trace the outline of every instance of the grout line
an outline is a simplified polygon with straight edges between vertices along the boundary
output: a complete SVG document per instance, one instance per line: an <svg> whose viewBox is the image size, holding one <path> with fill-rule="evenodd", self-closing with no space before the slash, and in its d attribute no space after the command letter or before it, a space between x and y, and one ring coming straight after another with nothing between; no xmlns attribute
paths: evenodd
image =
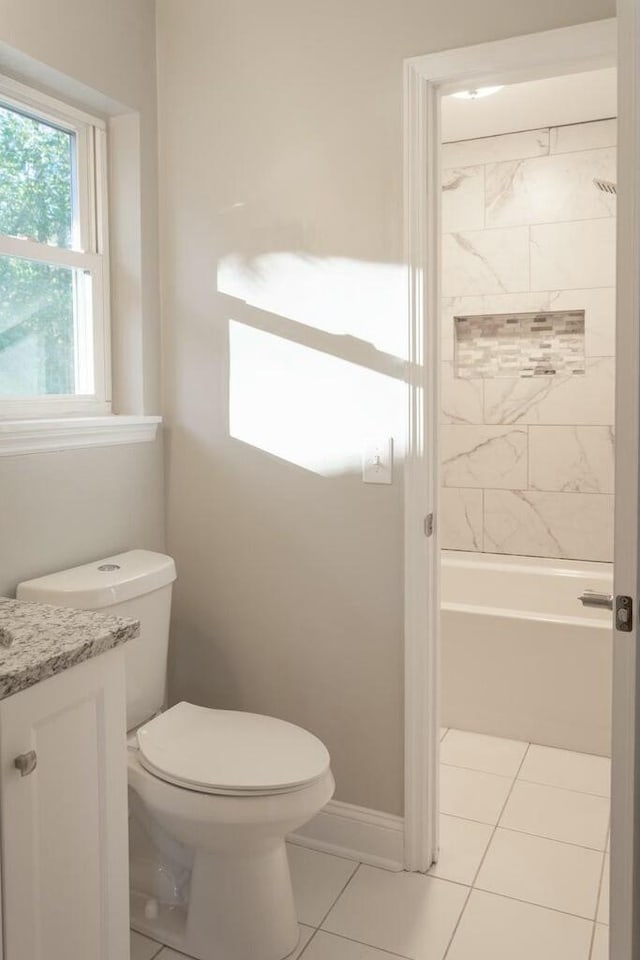
<svg viewBox="0 0 640 960"><path fill-rule="evenodd" d="M131 940L131 935L135 933L138 936L146 940L155 945L157 949L149 958L149 960L162 960L161 955L164 950L175 949L169 947L165 944L159 942L153 938L145 934L142 934L131 927L129 927L129 935Z"/></svg>
<svg viewBox="0 0 640 960"><path fill-rule="evenodd" d="M595 921L591 918L580 914L575 914L558 908L487 889L475 886L475 879L473 886L446 878L433 876L427 872L424 877L433 881L466 888L468 893L464 904L442 960L444 960L448 954L472 893L474 889L505 900L522 903L565 916L587 921L595 925ZM404 955L386 949L371 942L357 939L340 933L324 929L320 926L315 929L300 955L302 958L316 934L320 932L341 939L367 946L391 957L397 957L403 960L411 960ZM356 870L334 902L322 921L324 922L357 871ZM484 862L491 841L488 842L483 858ZM478 873L482 865L482 861L477 872ZM494 832L499 828L495 826Z"/></svg>
<svg viewBox="0 0 640 960"><path fill-rule="evenodd" d="M320 932L323 924L359 870L363 863L358 862L355 868L335 898L326 912L321 919L319 924L315 928L312 934L299 955L299 960L301 960L318 932ZM323 931L325 934L331 931Z"/></svg>
<svg viewBox="0 0 640 960"><path fill-rule="evenodd" d="M518 903L522 903L562 915L582 920L590 923L594 923L593 918L583 914L571 913L565 910L535 901L527 900L490 889L474 886L472 890L488 894Z"/></svg>
<svg viewBox="0 0 640 960"><path fill-rule="evenodd" d="M485 140L489 140L514 136L527 133L536 133L555 130L570 127L594 124L613 121L618 121L618 116L612 116L591 120L579 121L575 123L570 123L532 127L521 130L510 131L500 134L495 134L485 137L472 137L449 141L443 141L442 146L473 142L480 139ZM521 158L513 158L514 160L521 159L536 159L537 157L549 155L554 156L563 154L535 154ZM613 144L608 147L600 148L588 148L591 149L610 149L618 144ZM568 153L583 152L582 151L567 151ZM510 161L489 161L492 162L512 162Z"/></svg>
<svg viewBox="0 0 640 960"><path fill-rule="evenodd" d="M359 869L362 864L358 862L355 868L335 898L326 912L322 917L318 925L314 927L313 932L305 945L299 955L299 960L301 960L318 932L320 932L322 925L325 921L336 904ZM305 924L306 926L310 926L309 924Z"/></svg>
<svg viewBox="0 0 640 960"><path fill-rule="evenodd" d="M460 764L448 763L445 761L440 761L443 766L451 767L457 769L465 770L498 778L505 780L512 780L516 779L517 774L498 774L491 771L483 770L476 767L470 767Z"/></svg>
<svg viewBox="0 0 640 960"><path fill-rule="evenodd" d="M565 847L576 848L590 851L598 854L607 853L605 848L590 847L585 845L529 832L524 830L505 826L498 823L489 823L485 821L462 816L444 811L440 811L440 815L452 819L480 825L491 828L493 832L490 840L493 839L493 834L498 829L503 831L531 837L553 843L559 844ZM442 876L437 879L445 879ZM448 881L451 882L461 882L459 881ZM469 885L465 883L461 885Z"/></svg>
<svg viewBox="0 0 640 960"><path fill-rule="evenodd" d="M458 768L480 773L487 773L493 776L516 780L521 783L527 783L548 788L554 790L559 790L609 801L611 800L610 794L603 794L530 779L522 776L521 772L530 747L545 746L537 743L524 741L511 738L498 737L491 734L477 734L473 731L467 731L454 727L447 727L447 733L461 732L479 736L484 736L511 743L525 744L526 748L518 765L516 773L512 775L502 774L471 767L441 761L442 765ZM555 747L546 747L546 749L569 753L582 757L592 758L598 760L606 760L610 762L610 758L595 754L586 753L582 751L573 751ZM461 819L466 819L472 822L481 822L468 817L462 817L457 814L447 814Z"/></svg>
<svg viewBox="0 0 640 960"><path fill-rule="evenodd" d="M610 801L610 795L594 793L590 791L580 790L573 788L546 783L541 781L533 780L523 777L517 777L518 781L521 783L528 783L533 785L547 787L554 790L562 790L571 793L576 793L582 795ZM597 756L592 754L580 754L583 756ZM562 749L560 748L550 748L553 749Z"/></svg>
<svg viewBox="0 0 640 960"><path fill-rule="evenodd" d="M300 952L298 956L298 960L300 960L306 952L311 943L314 939L316 935L319 931L319 928L315 928L312 933L309 939Z"/></svg>
<svg viewBox="0 0 640 960"><path fill-rule="evenodd" d="M578 495L581 496L601 497L613 498L614 492L608 492L588 490L567 490L529 486L525 487L494 488L492 487L477 488L471 487L457 487L445 484L445 489L471 490L476 489L485 490L489 492L514 493L537 494L554 494L568 496ZM548 559L573 559L565 557L552 557ZM596 560L586 562L612 562L608 561ZM529 425L522 425L521 429L526 429ZM458 426L455 424L450 424L450 426ZM581 558L573 558L577 560Z"/></svg>
<svg viewBox="0 0 640 960"><path fill-rule="evenodd" d="M505 808L513 791L517 778L519 772L529 751L530 742L525 750L499 815L476 871L475 871L469 891L462 910L453 931L443 958L445 960L453 943L464 914L468 905L479 874L486 858Z"/></svg>
<svg viewBox="0 0 640 960"><path fill-rule="evenodd" d="M600 903L604 884L604 878L607 859L607 853L605 848L600 876L596 901L596 904L592 934L589 956L590 960L593 960L593 952L594 948L596 931L598 923L598 915L600 907ZM609 830L610 828L611 818L609 818Z"/></svg>
<svg viewBox="0 0 640 960"><path fill-rule="evenodd" d="M506 797L499 814L494 828L479 865L473 877L471 887L475 887L478 877L486 858L496 833L497 829L506 807L513 792L518 776L528 754L531 744L528 743L517 770L510 789Z"/></svg>
<svg viewBox="0 0 640 960"><path fill-rule="evenodd" d="M405 954L400 954L375 945L366 941L356 939L342 934L338 934L331 931L318 929L313 933L322 933L329 936L334 937L338 940L345 940L349 942L368 947L386 956L397 958L401 960L413 960ZM302 952L305 952L313 937L312 936ZM299 955L301 959L303 954Z"/></svg>
<svg viewBox="0 0 640 960"><path fill-rule="evenodd" d="M548 423L530 422L517 420L503 422L477 423L466 422L464 423L447 423L441 425L452 427L476 427L502 429L531 427L548 429L559 428L585 429L590 428L609 428L615 426L615 424L609 423L586 424L566 423ZM495 489L502 490L515 488L505 488L488 486L483 489ZM609 357L593 358L594 359L615 359ZM504 378L507 379L520 379L518 378ZM479 489L472 487L468 489Z"/></svg>
<svg viewBox="0 0 640 960"><path fill-rule="evenodd" d="M600 876L596 901L596 906L594 916L594 923L598 923L597 919L604 882L605 867L607 862L607 853L605 849L603 853L603 859L601 867Z"/></svg>
<svg viewBox="0 0 640 960"><path fill-rule="evenodd" d="M591 216L574 219L556 220L538 222L488 226L484 228L462 229L443 231L443 236L467 236L471 234L483 234L501 231L505 232L509 231L528 230L531 238L531 231L538 228L565 226L576 226L587 223L595 223L616 222L616 214L606 214L599 216ZM547 290L531 289L531 274L529 270L529 285L528 289L510 290L502 289L493 293L474 293L446 294L445 298L452 298L468 296L493 296L543 293ZM611 289L611 285L601 284L596 287L572 287L571 290ZM565 292L563 287L559 292Z"/></svg>
<svg viewBox="0 0 640 960"><path fill-rule="evenodd" d="M616 288L615 284L607 284L594 287L556 287L539 290L524 290L494 293L466 293L441 295L441 301L452 301L462 299L471 299L484 298L495 299L500 297L511 298L515 296L539 296L555 294L575 293L610 292L615 293ZM549 300L549 306L544 308L544 311L551 310L551 303ZM582 222L584 221L564 221L569 223ZM535 313L539 311L523 311ZM541 224L534 224L535 227Z"/></svg>
<svg viewBox="0 0 640 960"><path fill-rule="evenodd" d="M535 838L550 842L559 843L567 847L575 848L589 851L600 854L606 852L604 847L593 847L582 844L543 835L520 829L505 826L499 824L498 828L504 831Z"/></svg>
<svg viewBox="0 0 640 960"><path fill-rule="evenodd" d="M399 875L403 873L409 873L409 875L415 875L434 881L445 883L452 886L470 889L470 884L457 880L453 880L443 877L434 875L429 871L433 868L430 868L426 873L406 871L393 871L394 874ZM372 867L372 869L378 870L382 870L385 868L376 867ZM323 931L327 933L331 931Z"/></svg>
<svg viewBox="0 0 640 960"><path fill-rule="evenodd" d="M531 744L528 744L527 749L524 754L515 777L513 785L504 803L498 820L472 882L472 890L478 890L518 902L527 903L565 915L578 917L581 919L592 920L595 925L604 873L604 867L606 860L606 851L592 851L598 853L602 853L603 859L600 874L600 883L596 905L596 912L594 918L585 917L579 914L572 914L554 907L525 900L492 890L488 890L477 886L478 878L496 833L498 829L510 830L499 825L516 783L519 782L519 775L529 751ZM555 843L559 843L565 846L579 846L548 838L539 838Z"/></svg>
<svg viewBox="0 0 640 960"><path fill-rule="evenodd" d="M347 856L346 854L334 853L308 846L305 844L300 842L296 839L292 839L293 834L288 834L285 840L285 844L306 850L310 850L314 853L345 861L359 866L362 863L353 856ZM307 924L307 926L312 926L311 924Z"/></svg>
<svg viewBox="0 0 640 960"><path fill-rule="evenodd" d="M487 888L475 886L471 887L467 884L462 883L458 881L449 880L440 876L433 876L428 873L424 875L436 881L452 885L465 887L473 892L474 890L507 900L519 903L523 903L559 914L587 921L588 922L594 922L592 918L582 914L572 913L562 909L534 901L528 900ZM603 923L602 926L609 926Z"/></svg>
<svg viewBox="0 0 640 960"><path fill-rule="evenodd" d="M343 886L318 924L316 929L321 929L323 924L327 919L329 915L340 899L347 888L362 866L362 862L358 862L355 868Z"/></svg>
<svg viewBox="0 0 640 960"><path fill-rule="evenodd" d="M467 896L465 900L461 911L455 924L445 951L442 960L446 960L459 928L461 922L464 915L472 893L474 888L469 888Z"/></svg>
<svg viewBox="0 0 640 960"><path fill-rule="evenodd" d="M550 559L554 561L574 563L573 562L599 563L611 567L613 566L613 560L603 560L595 561L577 557L555 557L549 558L539 554L505 553L501 553L494 549L486 549L482 551L458 547L442 547L442 552L453 553L469 553L477 555L484 555L492 557L502 557L534 560L541 560ZM515 492L503 489L496 492ZM551 747L548 749L565 749L559 748ZM585 754L588 756L598 756L593 754ZM462 489L476 489L474 488L459 488ZM531 611L523 611L528 614ZM526 491L514 491L517 492L528 492ZM501 609L510 609L508 608L498 608ZM486 609L482 607L479 609Z"/></svg>
<svg viewBox="0 0 640 960"><path fill-rule="evenodd" d="M601 896L607 855L605 850L599 851L558 840L500 826L500 822L516 784L520 782L537 782L522 780L520 773L532 744L528 742L514 778L499 774L490 775L512 780L511 786L500 811L497 823L494 825L451 814L442 814L446 816L453 816L457 819L480 823L493 828L491 835L473 879L471 885L441 877L425 874L429 879L467 888L468 893L443 957L444 960L448 954L474 889L508 900L523 903L564 915L590 921L592 926L589 956L591 956L597 923L597 912ZM520 833L568 846L575 846L603 854L594 918L585 917L580 914L573 914L557 908L512 896L477 886L477 879L488 853L498 828L509 832ZM388 956L408 960L405 955L390 951L376 945L327 930L322 926L363 864L357 861L355 868L335 898L317 926L313 926L313 931L307 942L298 956L302 958L318 932L341 939L371 947ZM153 954L152 960L162 960L162 954L166 947L160 943L158 952ZM582 791L570 790L570 792L604 799L608 798L595 794L589 794ZM479 771L472 768L458 768L486 774L487 771ZM566 789L547 784L537 784L555 789ZM445 738L449 732L456 728L448 728ZM451 763L446 766L456 766ZM308 927L313 925L303 924Z"/></svg>
<svg viewBox="0 0 640 960"><path fill-rule="evenodd" d="M486 179L487 164L482 165L482 196L483 226L483 230L487 228L487 186Z"/></svg>

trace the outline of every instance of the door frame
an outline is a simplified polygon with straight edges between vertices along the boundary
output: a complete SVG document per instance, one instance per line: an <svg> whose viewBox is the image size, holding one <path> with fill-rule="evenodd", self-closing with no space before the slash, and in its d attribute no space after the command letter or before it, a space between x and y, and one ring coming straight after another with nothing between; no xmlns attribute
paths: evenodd
<svg viewBox="0 0 640 960"><path fill-rule="evenodd" d="M438 857L439 669L439 561L438 514L439 451L438 430L439 411L440 267L441 257L440 96L476 86L519 82L613 66L617 60L617 21L609 19L412 58L404 63L404 157L405 259L408 287L408 378L409 410L405 465L404 531L405 535L405 774L404 865L407 870L425 872ZM628 767L614 763L614 778L620 799L621 833L628 831L629 813L623 815L622 804L634 796ZM615 919L621 928L629 927L631 904L621 904ZM618 705L624 724L630 715L628 703ZM615 954L618 960L631 958L630 948ZM435 517L431 532L426 518ZM639 0L626 0L634 8Z"/></svg>
<svg viewBox="0 0 640 960"><path fill-rule="evenodd" d="M640 955L640 909L637 892L640 886L640 812L637 808L640 789L636 784L640 770L640 696L640 661L636 654L638 607L640 596L639 538L640 450L639 428L640 390L640 7L639 0L618 0L619 45L618 60L618 191L622 200L618 205L617 234L616 429L615 527L615 594L631 596L635 607L631 633L615 630L613 664L611 857L610 956L624 960L636 960Z"/></svg>

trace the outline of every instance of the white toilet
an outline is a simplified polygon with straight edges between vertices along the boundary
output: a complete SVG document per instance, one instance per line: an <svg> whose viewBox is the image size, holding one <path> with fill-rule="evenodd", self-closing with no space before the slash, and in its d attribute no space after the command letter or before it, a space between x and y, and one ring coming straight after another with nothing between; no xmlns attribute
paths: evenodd
<svg viewBox="0 0 640 960"><path fill-rule="evenodd" d="M267 716L206 708L183 702L164 710L171 591L176 575L173 559L150 551L136 550L19 584L18 598L133 617L141 621L141 636L126 645L128 758L132 927L199 960L282 960L297 948L298 928L284 838L319 813L335 791L327 749L314 735L292 724Z"/></svg>

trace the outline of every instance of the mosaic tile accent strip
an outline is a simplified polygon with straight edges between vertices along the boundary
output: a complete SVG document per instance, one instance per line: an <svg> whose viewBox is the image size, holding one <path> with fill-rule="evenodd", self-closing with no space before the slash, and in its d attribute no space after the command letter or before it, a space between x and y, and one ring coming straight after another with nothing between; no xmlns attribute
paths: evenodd
<svg viewBox="0 0 640 960"><path fill-rule="evenodd" d="M456 377L467 379L483 378L529 378L567 374L585 374L585 311L581 310L534 313L454 316L455 368Z"/></svg>

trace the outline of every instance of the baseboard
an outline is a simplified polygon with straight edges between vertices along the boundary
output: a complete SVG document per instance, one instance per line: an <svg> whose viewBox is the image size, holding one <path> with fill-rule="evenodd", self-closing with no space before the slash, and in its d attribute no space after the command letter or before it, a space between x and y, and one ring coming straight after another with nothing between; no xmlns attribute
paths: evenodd
<svg viewBox="0 0 640 960"><path fill-rule="evenodd" d="M396 871L403 870L403 849L404 837L403 818L339 801L330 801L319 814L296 833L289 836L289 841L299 845Z"/></svg>

